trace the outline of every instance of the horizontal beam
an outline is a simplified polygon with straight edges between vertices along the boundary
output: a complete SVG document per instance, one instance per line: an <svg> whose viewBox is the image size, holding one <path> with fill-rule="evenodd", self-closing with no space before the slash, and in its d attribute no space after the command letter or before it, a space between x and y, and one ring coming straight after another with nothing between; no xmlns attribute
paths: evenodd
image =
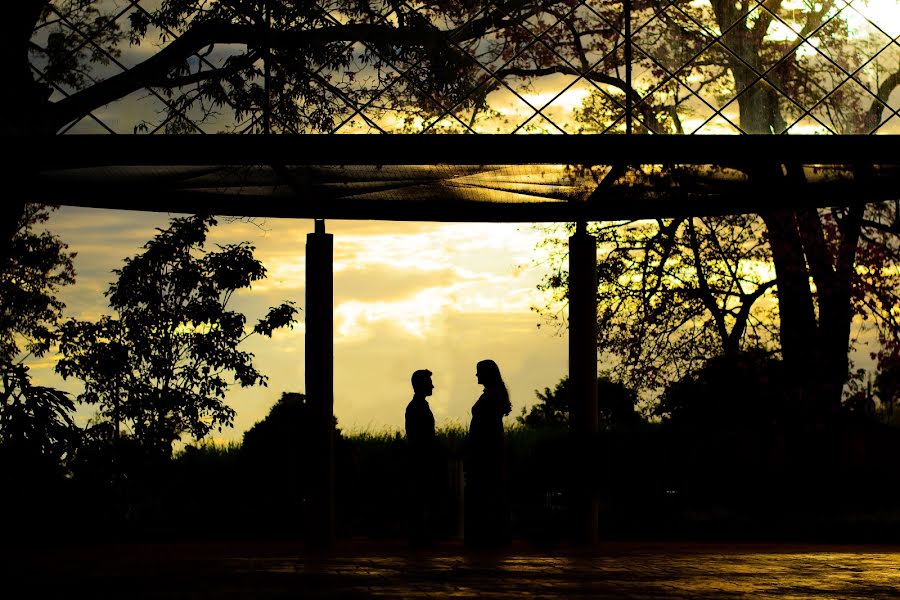
<svg viewBox="0 0 900 600"><path fill-rule="evenodd" d="M764 135L719 136L641 135L362 135L224 135L74 135L43 137L5 137L3 143L14 166L30 170L54 169L106 165L428 165L560 164L587 165L618 163L633 164L709 164L732 165L775 164L900 164L900 136L834 136Z"/></svg>
<svg viewBox="0 0 900 600"><path fill-rule="evenodd" d="M414 201L341 198L325 198L313 188L309 194L296 194L288 197L233 193L201 192L162 185L107 185L88 181L81 185L40 186L26 192L26 201L65 205L125 210L286 218L462 222L552 222L603 221L757 213L766 211L812 207L844 206L858 202L871 203L900 197L900 181L893 176L869 181L848 181L825 185L808 185L782 180L770 185L746 185L725 192L707 194L687 193L672 189L650 194L646 190L612 189L600 194L591 202L552 201L525 203L499 203L441 199Z"/></svg>

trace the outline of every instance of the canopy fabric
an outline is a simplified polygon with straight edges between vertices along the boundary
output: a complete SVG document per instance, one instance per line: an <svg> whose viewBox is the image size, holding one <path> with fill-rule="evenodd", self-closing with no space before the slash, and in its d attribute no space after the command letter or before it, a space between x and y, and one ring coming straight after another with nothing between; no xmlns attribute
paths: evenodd
<svg viewBox="0 0 900 600"><path fill-rule="evenodd" d="M58 151L37 167L35 185L29 187L28 201L122 209L256 216L357 219L467 221L549 221L608 220L738 213L807 206L841 205L900 198L900 152L891 152L894 136L869 137L884 152L880 155L841 156L838 150L810 152L811 156L785 156L774 148L788 137L765 136L774 152L759 152L760 139L748 140L749 156L722 153L722 161L709 162L709 148L685 144L684 152L652 157L648 163L629 156L614 161L607 149L579 163L531 162L529 156L512 151L499 155L519 162L480 164L428 162L429 157L447 158L427 143L415 164L395 164L396 154L369 152L367 162L349 146L362 142L363 136L341 136L349 164L337 164L323 151L324 162L285 152L286 161L252 162L254 158L271 159L271 152L247 153L240 136L196 136L219 147L206 154L192 139L198 156L220 161L202 165L180 157L180 151L152 154L160 149L158 138L142 150L139 139L127 141L129 152L116 154L110 138L83 140L103 147L87 148L87 154L72 153L69 161ZM473 155L484 158L475 148L486 136L428 136L467 139ZM541 136L548 143L564 150L562 136ZM398 155L409 157L418 141L410 139ZM517 143L537 136L503 136ZM467 154L463 146L453 158L462 162ZM669 139L653 135L647 142L660 141L663 147ZM845 159L830 163L815 162L820 157ZM722 143L723 148L734 149L735 138ZM172 135L173 150L183 140ZM818 137L825 147L834 138ZM608 135L604 142L615 145L616 138ZM537 152L539 158L548 158L553 153ZM229 157L238 157L244 164L231 163ZM389 140L386 151L399 140Z"/></svg>

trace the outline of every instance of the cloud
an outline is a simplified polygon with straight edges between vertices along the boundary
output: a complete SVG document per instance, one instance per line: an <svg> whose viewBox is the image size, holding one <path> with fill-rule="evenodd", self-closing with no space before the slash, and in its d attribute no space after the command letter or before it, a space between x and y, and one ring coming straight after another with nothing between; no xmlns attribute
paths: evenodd
<svg viewBox="0 0 900 600"><path fill-rule="evenodd" d="M368 301L377 300L392 300L410 298L421 290L429 288L441 288L464 277L459 271L452 268L443 268L430 270L408 269L397 269L386 265L374 264L369 266L355 266L342 270L335 275L334 286L335 301L339 303L350 300Z"/></svg>

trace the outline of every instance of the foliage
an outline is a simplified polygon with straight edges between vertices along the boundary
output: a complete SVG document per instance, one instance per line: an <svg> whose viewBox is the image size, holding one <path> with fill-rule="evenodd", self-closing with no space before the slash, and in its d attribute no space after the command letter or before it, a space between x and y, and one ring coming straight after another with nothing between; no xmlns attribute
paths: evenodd
<svg viewBox="0 0 900 600"><path fill-rule="evenodd" d="M875 379L876 393L883 411L888 414L893 414L898 398L900 398L900 361L897 361L895 357L891 356L890 359L884 358L879 365L879 372Z"/></svg>
<svg viewBox="0 0 900 600"><path fill-rule="evenodd" d="M673 130L676 85L670 83L659 95L629 87L620 69L621 5L610 1L585 4L580 0L525 1L499 4L491 0L443 0L421 3L387 0L317 0L309 2L242 0L209 3L196 0L176 0L135 7L123 18L102 1L46 0L13 16L17 30L31 30L31 41L16 54L28 59L42 75L42 84L23 80L32 93L40 131L55 132L105 104L145 89L165 106L158 119L136 123L135 131L195 132L208 126L234 131L320 132L361 130L494 131L499 124L527 131L572 129L571 123L555 123L538 117L523 123L492 106L489 95L509 90L526 97L542 77L571 78L587 83L593 101L605 103L613 123L603 122L603 129L621 128L625 94L631 95L642 129L663 132ZM637 28L662 55L686 59L706 45L688 19L698 17L695 5L685 5ZM121 56L126 39L133 46L158 48L150 57L142 56L127 74L111 74L107 65ZM635 18L659 12L651 1L634 3ZM673 63L666 68L694 78L700 67ZM49 102L49 87L63 90L63 97ZM82 33L94 39L83 44Z"/></svg>
<svg viewBox="0 0 900 600"><path fill-rule="evenodd" d="M870 354L877 362L877 375L875 381L878 398L889 413L900 395L900 307L900 234L900 200L868 206L860 224L861 228L859 247L856 254L855 276L852 282L852 296L854 313L861 316L860 330L876 330L879 344L877 349Z"/></svg>
<svg viewBox="0 0 900 600"><path fill-rule="evenodd" d="M285 391L272 407L266 417L254 425L244 433L242 449L249 456L257 456L260 463L271 461L276 457L288 458L294 465L305 455L308 442L313 410L305 394ZM336 436L340 437L341 433L337 426L337 417L332 417Z"/></svg>
<svg viewBox="0 0 900 600"><path fill-rule="evenodd" d="M600 352L615 357L613 369L616 379L634 382L638 391L654 391L697 368L706 357L722 353L732 353L749 346L775 346L779 338L772 325L778 309L771 301L774 280L767 264L769 256L761 234L762 223L754 215L713 218L692 218L633 222L592 224L588 231L597 237L600 250L597 269L598 287L598 347ZM564 239L557 234L543 242L552 249L553 271L541 284L541 289L550 294L551 304L542 311L547 317L558 322L563 318L555 306L568 301L568 278Z"/></svg>
<svg viewBox="0 0 900 600"><path fill-rule="evenodd" d="M48 350L53 341L52 331L62 314L65 304L57 297L61 288L75 282L74 253L67 252L67 246L55 235L47 231L36 231L37 227L46 222L55 207L36 204L26 204L15 231L12 236L8 255L3 257L4 262L0 268L0 355L4 360L13 361L22 351L41 356Z"/></svg>
<svg viewBox="0 0 900 600"><path fill-rule="evenodd" d="M66 91L64 99L44 103L43 127L53 131L111 101L148 88L166 105L160 122L140 122L135 130L197 131L198 126L224 116L229 129L240 131L327 131L348 124L377 129L376 121L388 113L400 124L413 122L418 115L441 114L461 127L464 117L454 115L482 106L485 92L477 93L483 73L467 56L484 52L499 58L508 44L493 31L513 28L515 23L506 12L531 16L535 6L494 7L491 3L446 1L413 4L393 1L320 0L307 2L241 0L233 2L168 1L130 11L127 24L100 1L44 1L42 11L22 11L17 27L33 31L28 53L48 84ZM159 51L131 68L131 74L108 75L105 65L119 56L125 37L134 45L159 45ZM94 43L83 44L78 31L94 36ZM356 113L354 106L367 106L365 114Z"/></svg>
<svg viewBox="0 0 900 600"><path fill-rule="evenodd" d="M58 0L54 2L45 2L37 25L32 33L33 41L28 50L32 60L44 66L45 82L79 89L95 82L92 66L107 66L122 54L118 45L126 37L112 11L101 3L82 0ZM86 37L92 43L85 43Z"/></svg>
<svg viewBox="0 0 900 600"><path fill-rule="evenodd" d="M209 228L217 222L210 216L175 218L148 243L141 254L126 260L106 294L117 316L105 315L95 322L70 320L62 325L60 349L63 356L56 369L64 377L74 376L84 381L84 392L77 398L82 402L98 405L103 418L112 421L117 431L121 423L152 453L169 456L172 443L185 433L199 440L212 430L231 425L235 411L224 403L229 385L265 385L266 377L252 365L252 355L237 347L254 332L270 336L274 329L292 324L296 310L290 302L271 309L248 333L245 329L246 316L227 308L233 293L265 277L265 267L253 257L253 247L247 243L220 246L215 252L204 249Z"/></svg>
<svg viewBox="0 0 900 600"><path fill-rule="evenodd" d="M68 453L77 437L77 429L72 420L73 403L66 393L48 387L32 385L28 366L24 361L28 355L41 356L49 349L55 338L54 330L65 306L58 296L61 287L75 282L73 260L76 254L67 252L67 246L55 235L47 231L36 231L37 227L46 222L55 207L26 203L10 239L9 252L2 257L0 267L0 444L20 462L39 460L58 467L62 458Z"/></svg>
<svg viewBox="0 0 900 600"><path fill-rule="evenodd" d="M598 420L600 428L604 430L629 429L641 422L640 414L635 410L638 399L636 391L603 375L597 381ZM518 424L527 428L568 428L571 411L571 397L568 377L563 377L553 390L546 388L542 392L535 390L539 402L526 413L524 406L521 415L515 418Z"/></svg>
<svg viewBox="0 0 900 600"><path fill-rule="evenodd" d="M49 466L57 467L79 441L78 430L71 417L75 409L74 403L67 393L49 387L32 385L26 365L14 364L3 361L0 365L0 384L2 388L2 404L0 408L0 444L4 451L14 455L23 463L36 460L43 462Z"/></svg>
<svg viewBox="0 0 900 600"><path fill-rule="evenodd" d="M402 130L451 131L520 131L617 132L625 129L624 110L630 99L636 132L673 133L709 132L784 133L800 125L842 133L869 133L879 127L891 92L900 82L893 51L884 52L883 32L858 30L842 5L831 0L798 6L775 3L761 9L752 2L721 0L700 3L678 0L661 9L656 0L635 0L632 4L634 82L624 76L623 16L621 3L577 0L532 0L498 3L492 0L442 0L415 2L391 0L229 1L174 0L137 6L121 15L116 7L97 0L38 0L10 15L18 60L27 60L42 76L35 82L28 64L16 65L13 89L22 89L21 104L40 119L37 129L52 133L113 101L147 89L164 107L157 118L135 124L136 131L193 132L211 127L221 130L302 132ZM523 123L493 102L512 91L526 104L545 78L570 84L560 91L586 92L582 105L566 119L558 118L556 99L531 106L537 113ZM112 73L108 65L127 50L126 42L143 49L129 73ZM63 92L59 99L48 99L53 87Z"/></svg>
<svg viewBox="0 0 900 600"><path fill-rule="evenodd" d="M710 431L726 429L761 428L776 422L783 423L795 417L785 412L790 407L782 400L788 391L782 363L762 350L752 350L733 355L720 355L707 360L703 367L679 380L666 389L654 409L655 414L662 417L665 422L678 427Z"/></svg>
<svg viewBox="0 0 900 600"><path fill-rule="evenodd" d="M782 354L797 393L788 401L808 403L813 419L837 412L849 369L850 322L856 316L873 320L887 352L900 329L893 314L897 249L897 207L892 203L864 207L861 203L828 209L769 210L757 216L671 219L594 225L603 255L598 265L599 343L619 379L638 382L643 391L656 393L698 369L709 358L759 346ZM647 106L655 116L634 114L634 131L788 133L804 126L831 133L870 133L880 127L889 96L900 83L895 61L885 61L874 48L875 41L850 26L838 3L828 2L796 8L776 3L759 12L746 3L712 0L708 3L681 3L650 20L644 19L659 10L655 2L634 2L632 16L635 28L635 61L647 70L635 85L635 106ZM589 95L575 115L585 133L622 130L623 98L599 88ZM551 295L546 315L558 316L567 299L566 253L561 236L552 234L548 244L556 267L541 287ZM739 180L786 186L807 180L809 173L790 165L773 174L743 164L733 169ZM721 175L703 167L685 169L696 182ZM656 174L663 185L678 185L677 168ZM604 183L626 180L626 170L612 171ZM609 64L622 66L621 57L611 55ZM645 176L636 168L627 177ZM861 85L840 85L845 78Z"/></svg>

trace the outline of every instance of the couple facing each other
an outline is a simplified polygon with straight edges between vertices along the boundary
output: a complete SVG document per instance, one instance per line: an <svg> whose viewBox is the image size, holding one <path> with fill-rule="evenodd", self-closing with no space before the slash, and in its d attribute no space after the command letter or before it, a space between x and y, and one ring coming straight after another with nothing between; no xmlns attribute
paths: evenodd
<svg viewBox="0 0 900 600"><path fill-rule="evenodd" d="M476 364L476 379L485 390L472 407L470 424L464 451L465 492L464 505L464 531L466 543L476 545L494 545L508 542L508 513L506 451L502 418L512 412L509 395L497 364L492 360L483 360ZM430 370L417 370L411 377L414 395L406 410L405 421L411 468L411 532L413 541L427 542L434 541L439 528L441 483L446 472L445 453L436 440L434 418L427 400L434 388Z"/></svg>

